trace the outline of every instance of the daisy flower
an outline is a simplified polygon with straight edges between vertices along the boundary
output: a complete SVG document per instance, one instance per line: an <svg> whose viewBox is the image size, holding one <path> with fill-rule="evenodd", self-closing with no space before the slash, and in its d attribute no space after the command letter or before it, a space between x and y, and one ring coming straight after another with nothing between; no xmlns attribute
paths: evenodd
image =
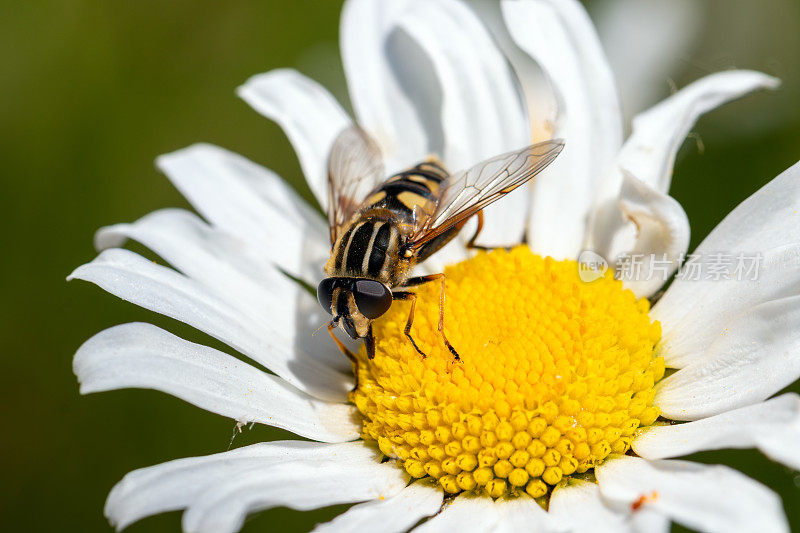
<svg viewBox="0 0 800 533"><path fill-rule="evenodd" d="M399 301L376 323L376 357L370 361L360 350L357 389L347 361L325 335L311 334L330 318L303 284L317 284L329 250L327 222L274 173L223 149L201 144L158 158L158 165L203 217L181 209L158 210L133 223L103 227L95 238L99 256L69 276L94 283L125 300L191 325L228 345L241 359L143 323L122 324L97 334L78 349L73 365L84 393L131 387L158 389L236 421L281 427L305 439L261 443L213 455L181 459L131 472L110 492L104 512L117 529L155 513L182 509L185 531L237 531L248 513L279 506L303 510L345 503L357 504L317 530L414 531L666 531L671 520L704 531L784 531L789 529L777 494L730 468L672 459L698 450L755 447L774 460L799 469L800 399L793 394L770 397L800 376L799 356L800 166L792 167L735 209L699 246L695 256L746 254L759 258L757 277L694 280L690 260L655 306L648 300L677 268L690 242L685 211L667 194L676 152L700 114L755 89L776 87L776 80L754 71L729 71L702 78L636 118L626 141L614 81L592 24L578 2L562 0L492 2L348 0L341 19L342 54L356 121L378 141L390 173L412 166L433 152L452 170L556 134L568 141L563 153L529 188L513 193L488 209L482 245L508 245L526 234L529 245L470 255L457 239L420 267L447 274L446 330L464 360L456 365L438 335L438 287L421 285L413 334L428 356L422 359L402 333L409 307ZM293 70L276 70L250 79L238 93L258 111L281 125L294 147L311 190L326 209L326 160L335 136L354 121L324 88ZM589 248L619 269L624 257L643 256L642 268L665 274L615 279L610 268L590 282L580 280L579 254ZM121 247L129 238L143 244L172 266L157 264Z"/></svg>

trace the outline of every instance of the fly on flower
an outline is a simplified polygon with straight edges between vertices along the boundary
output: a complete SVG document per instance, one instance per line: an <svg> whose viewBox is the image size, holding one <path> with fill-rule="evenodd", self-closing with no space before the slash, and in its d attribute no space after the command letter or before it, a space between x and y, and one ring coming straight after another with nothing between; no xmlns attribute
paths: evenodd
<svg viewBox="0 0 800 533"><path fill-rule="evenodd" d="M355 364L356 358L332 333L339 323L351 338L365 338L368 357L373 359L375 350L371 321L386 313L394 300L410 300L411 306L404 333L419 354L426 356L409 333L414 319L416 296L409 288L437 280L441 282L438 331L455 361L461 358L444 333L445 278L443 273L410 277L413 267L433 254L454 238L473 215L478 217L477 230L467 244L467 248L476 248L475 242L483 226L482 209L524 184L550 164L562 150L564 143L560 140L546 141L488 159L467 170L451 174L433 157L385 180L380 149L364 130L354 125L341 132L332 146L328 168L331 255L325 267L326 278L320 282L317 292L319 302L334 318L328 325L328 331L341 351Z"/></svg>

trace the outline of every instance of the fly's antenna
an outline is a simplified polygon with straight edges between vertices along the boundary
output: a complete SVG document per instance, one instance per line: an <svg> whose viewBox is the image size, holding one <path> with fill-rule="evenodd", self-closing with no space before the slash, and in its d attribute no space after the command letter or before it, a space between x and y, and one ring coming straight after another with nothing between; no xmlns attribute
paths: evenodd
<svg viewBox="0 0 800 533"><path fill-rule="evenodd" d="M317 328L312 334L312 337L316 335L321 329L329 325L331 325L335 329L338 325L339 315L332 320L332 321L324 323Z"/></svg>

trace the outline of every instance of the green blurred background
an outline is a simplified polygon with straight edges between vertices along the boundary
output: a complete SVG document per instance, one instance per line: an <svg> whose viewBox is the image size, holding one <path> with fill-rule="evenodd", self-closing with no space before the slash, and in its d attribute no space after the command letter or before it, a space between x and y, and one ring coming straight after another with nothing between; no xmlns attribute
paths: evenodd
<svg viewBox="0 0 800 533"><path fill-rule="evenodd" d="M122 391L79 397L70 357L83 341L107 326L135 320L153 321L191 339L207 340L194 331L120 301L89 284L64 282L71 269L93 258L92 233L101 225L134 219L160 207L188 205L153 167L154 156L203 140L222 145L271 168L306 192L293 151L278 127L251 111L232 91L251 75L277 67L295 67L325 84L344 102L346 93L337 44L340 1L84 1L36 0L0 3L0 163L2 174L2 344L0 380L2 480L0 487L0 522L5 530L109 531L101 510L108 490L129 470L179 457L217 452L229 447L234 423L154 391ZM735 205L800 158L800 2L772 0L760 2L717 0L702 3L695 34L670 77L679 87L709 72L733 67L756 68L784 79L780 92L752 96L707 115L694 130L705 149L690 141L681 150L672 192L690 214L694 246ZM748 450L698 454L694 459L730 464L780 491L794 527L800 531L800 476ZM261 513L248 521L245 530L303 531L341 509L304 513L281 509ZM180 525L178 512L138 522L129 531L176 531ZM280 431L257 427L236 437L235 446L284 436ZM599 17L615 0L591 2L592 15ZM658 81L663 94L669 94L667 79Z"/></svg>

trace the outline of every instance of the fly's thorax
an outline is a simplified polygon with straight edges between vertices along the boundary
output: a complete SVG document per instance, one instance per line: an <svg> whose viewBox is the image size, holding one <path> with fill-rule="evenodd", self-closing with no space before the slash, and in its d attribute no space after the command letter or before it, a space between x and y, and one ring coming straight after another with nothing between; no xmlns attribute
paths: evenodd
<svg viewBox="0 0 800 533"><path fill-rule="evenodd" d="M373 279L392 287L401 284L410 268L408 259L402 256L401 249L404 242L404 234L401 230L401 221L391 213L384 209L365 209L358 214L342 233L332 247L331 255L325 267L325 273L330 277L349 277Z"/></svg>

